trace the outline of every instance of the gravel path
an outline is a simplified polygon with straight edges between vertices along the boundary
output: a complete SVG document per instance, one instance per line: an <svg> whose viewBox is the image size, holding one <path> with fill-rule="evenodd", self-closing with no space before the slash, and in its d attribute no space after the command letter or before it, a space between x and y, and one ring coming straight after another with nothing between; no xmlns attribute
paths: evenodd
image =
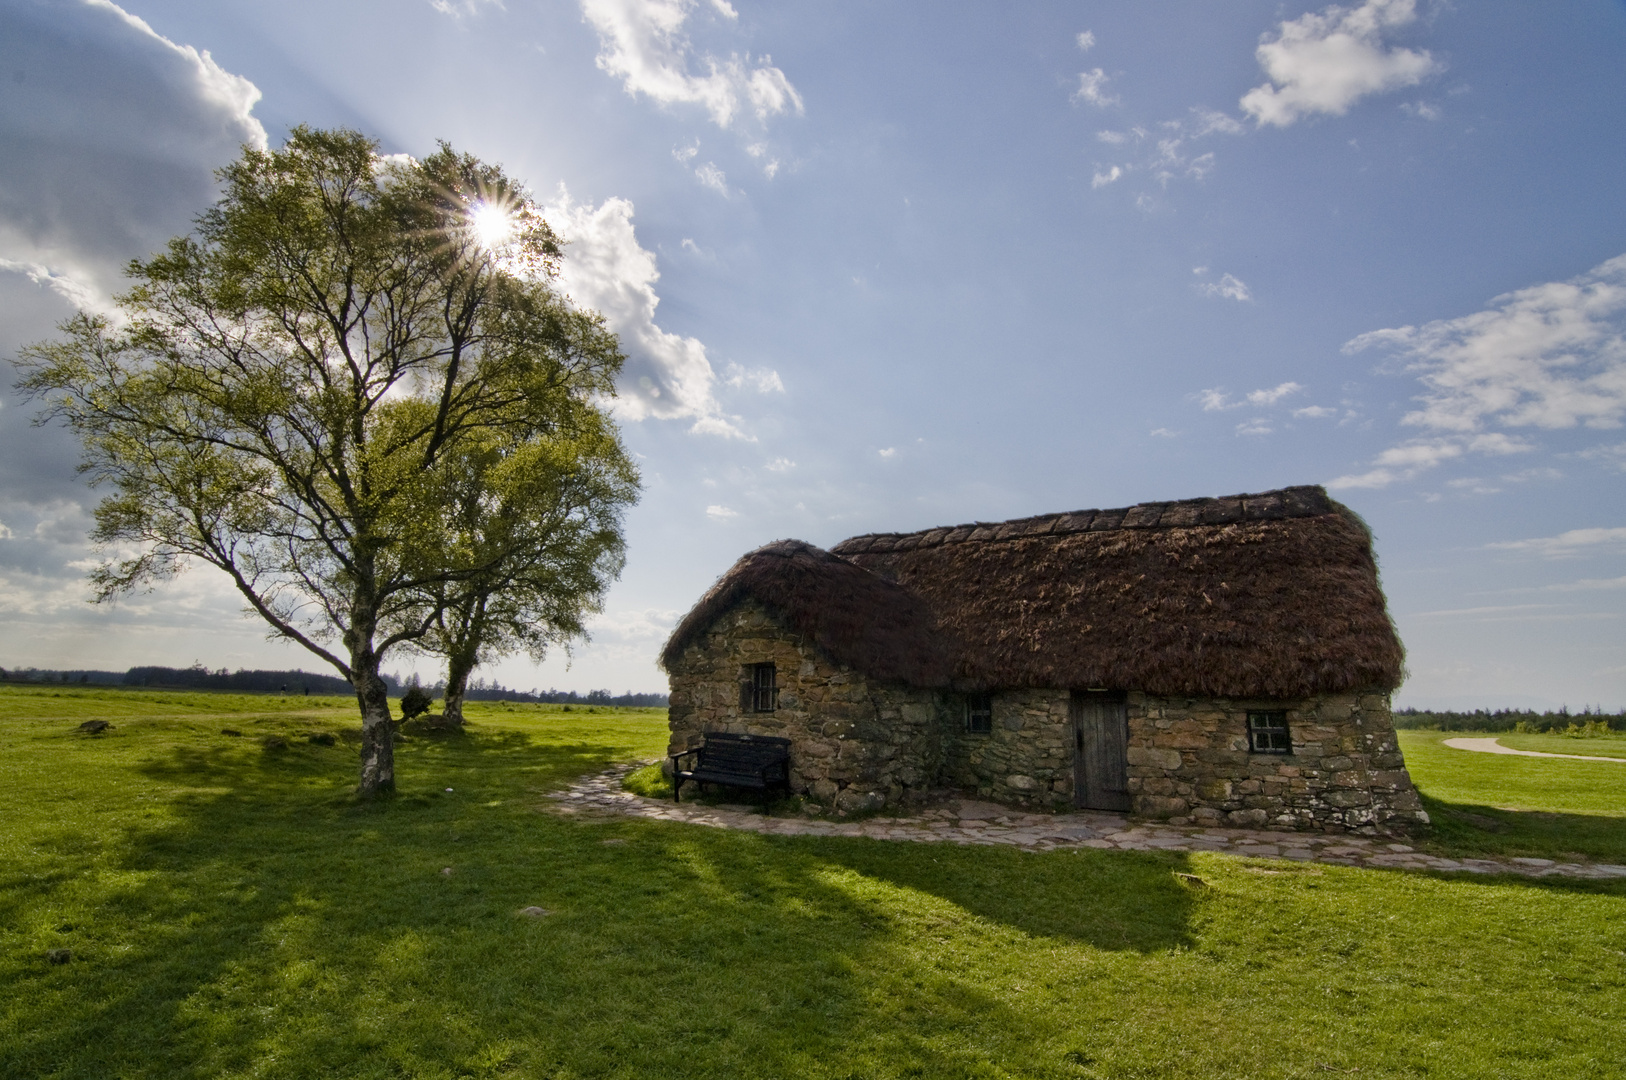
<svg viewBox="0 0 1626 1080"><path fill-rule="evenodd" d="M1217 851L1238 855L1352 866L1604 879L1626 877L1626 866L1557 861L1537 858L1451 859L1424 854L1403 843L1356 836L1171 826L1131 822L1119 815L1087 811L1059 814L1029 814L996 804L964 799L951 800L904 817L874 818L853 822L770 817L750 807L679 804L640 796L623 790L622 779L641 764L628 764L585 777L553 796L558 813L585 818L636 817L780 835L868 837L881 840L1012 846L1033 852L1085 848L1126 850Z"/></svg>
<svg viewBox="0 0 1626 1080"><path fill-rule="evenodd" d="M1443 745L1461 750L1496 754L1594 761L1608 761L1626 763L1626 758L1552 753L1520 750L1502 746L1496 737L1490 738L1455 738L1443 740Z"/></svg>

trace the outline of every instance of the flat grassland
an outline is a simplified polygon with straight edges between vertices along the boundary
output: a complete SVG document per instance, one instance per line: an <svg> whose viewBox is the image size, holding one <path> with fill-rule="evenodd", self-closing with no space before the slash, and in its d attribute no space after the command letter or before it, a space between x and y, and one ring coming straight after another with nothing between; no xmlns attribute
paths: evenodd
<svg viewBox="0 0 1626 1080"><path fill-rule="evenodd" d="M662 711L472 704L468 735L414 738L398 747L399 795L370 806L353 800L355 704L348 700L0 687L0 1077L1044 1077L1620 1077L1626 1007L1626 883L1387 872L1177 853L1055 852L748 834L651 821L572 822L540 811L547 791L610 762L658 756L665 742ZM1424 731L1403 736L1415 776L1444 824L1431 845L1540 852L1619 850L1626 765L1589 763L1614 774L1520 769L1573 763L1461 753ZM114 731L87 737L74 729L85 718L111 719Z"/></svg>

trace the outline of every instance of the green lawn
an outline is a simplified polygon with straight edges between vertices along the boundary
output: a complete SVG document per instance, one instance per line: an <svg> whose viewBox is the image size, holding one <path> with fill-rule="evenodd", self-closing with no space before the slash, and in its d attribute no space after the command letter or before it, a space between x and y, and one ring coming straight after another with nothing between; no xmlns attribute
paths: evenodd
<svg viewBox="0 0 1626 1080"><path fill-rule="evenodd" d="M1584 737L1573 737L1560 735L1505 733L1496 736L1502 745L1515 749L1551 753L1609 757L1626 759L1626 733L1613 733L1606 736Z"/></svg>
<svg viewBox="0 0 1626 1080"><path fill-rule="evenodd" d="M0 688L0 1077L1239 1077L1618 1077L1626 1005L1626 885L1422 875L1167 853L1053 852L758 835L648 821L577 823L537 811L542 792L611 761L658 755L666 740L661 712L471 705L468 736L412 739L398 748L399 796L371 806L354 803L355 744L317 745L305 736L354 727L353 704L336 700ZM1406 735L1432 809L1497 805L1496 773L1483 791L1426 732ZM87 738L73 728L90 716L113 720L115 731ZM1603 816L1564 797L1541 804L1571 817ZM533 903L554 913L538 920L515 914ZM72 949L72 963L46 963L54 948ZM288 750L264 750L265 735L287 738Z"/></svg>
<svg viewBox="0 0 1626 1080"><path fill-rule="evenodd" d="M1448 854L1493 854L1555 858L1581 858L1626 864L1626 764L1521 757L1466 751L1443 746L1444 739L1489 736L1458 732L1404 731L1398 733L1407 763L1436 827L1425 847ZM1591 747L1618 743L1612 738L1578 739L1547 736L1498 735L1504 746L1545 750L1553 743L1569 747L1549 752L1589 753Z"/></svg>

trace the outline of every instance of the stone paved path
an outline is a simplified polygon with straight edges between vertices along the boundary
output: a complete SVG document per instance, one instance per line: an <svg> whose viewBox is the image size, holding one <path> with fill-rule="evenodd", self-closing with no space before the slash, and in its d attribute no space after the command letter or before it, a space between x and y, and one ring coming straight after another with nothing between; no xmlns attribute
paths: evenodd
<svg viewBox="0 0 1626 1080"><path fill-rule="evenodd" d="M1443 745L1460 750L1497 754L1594 761L1609 761L1626 763L1626 758L1552 753L1520 750L1502 746L1496 738L1455 738L1443 740Z"/></svg>
<svg viewBox="0 0 1626 1080"><path fill-rule="evenodd" d="M1115 814L1088 811L1060 814L1030 814L992 803L959 798L904 817L876 818L852 822L769 817L750 807L679 804L640 796L623 790L622 779L641 764L627 764L584 778L554 795L559 813L583 818L629 816L780 835L845 836L901 841L1013 846L1032 851L1090 848L1126 850L1217 851L1240 855L1352 866L1604 879L1626 877L1626 866L1568 862L1531 858L1497 859L1449 859L1422 853L1405 844L1378 838L1132 823Z"/></svg>

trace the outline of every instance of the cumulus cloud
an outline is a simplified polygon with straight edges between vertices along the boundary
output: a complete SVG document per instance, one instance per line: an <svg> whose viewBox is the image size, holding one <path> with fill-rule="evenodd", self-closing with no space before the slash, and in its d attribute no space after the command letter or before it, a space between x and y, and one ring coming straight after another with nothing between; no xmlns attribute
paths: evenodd
<svg viewBox="0 0 1626 1080"><path fill-rule="evenodd" d="M429 0L430 6L437 12L460 20L463 18L475 15L482 7L491 6L501 10L505 10L502 0Z"/></svg>
<svg viewBox="0 0 1626 1080"><path fill-rule="evenodd" d="M648 418L693 420L691 431L745 438L732 418L724 415L715 395L717 378L702 341L664 331L654 322L659 299L654 287L659 276L654 253L638 244L633 225L634 205L626 199L611 198L596 207L574 203L562 186L555 201L543 210L548 221L569 244L561 273L561 285L576 301L603 314L610 328L619 335L627 360L616 405L618 415L632 422Z"/></svg>
<svg viewBox="0 0 1626 1080"><path fill-rule="evenodd" d="M606 73L621 80L626 93L636 98L640 93L661 104L699 104L719 128L731 128L748 109L760 123L783 113L803 113L803 99L784 73L765 55L754 59L748 54L732 54L725 58L697 54L685 31L696 6L695 0L581 0L583 14L599 33L601 45L596 64ZM738 16L729 3L712 0L711 10L731 22Z"/></svg>
<svg viewBox="0 0 1626 1080"><path fill-rule="evenodd" d="M1462 458L1469 453L1492 455L1508 455L1533 451L1535 447L1528 442L1499 433L1490 433L1469 437L1452 437L1416 439L1385 450L1372 462L1376 467L1363 473L1346 475L1328 481L1327 486L1332 489L1381 488L1397 482L1411 479L1446 462Z"/></svg>
<svg viewBox="0 0 1626 1080"><path fill-rule="evenodd" d="M1230 273L1224 273L1219 282L1200 282L1195 287L1205 296L1216 296L1241 302L1246 302L1252 300L1251 291L1247 285Z"/></svg>
<svg viewBox="0 0 1626 1080"><path fill-rule="evenodd" d="M1621 255L1570 281L1542 284L1496 297L1487 309L1471 316L1361 334L1343 347L1347 354L1380 347L1399 356L1424 385L1420 408L1403 418L1410 425L1441 430L1474 431L1489 423L1557 429L1579 426L1618 428L1626 411L1626 255Z"/></svg>
<svg viewBox="0 0 1626 1080"><path fill-rule="evenodd" d="M1076 39L1076 44L1081 51L1088 51L1094 47L1096 43L1095 37L1092 31L1086 30L1077 34Z"/></svg>
<svg viewBox="0 0 1626 1080"><path fill-rule="evenodd" d="M765 468L771 472L782 473L788 472L795 468L796 464L793 460L783 457L778 457L767 463Z"/></svg>
<svg viewBox="0 0 1626 1080"><path fill-rule="evenodd" d="M1305 116L1318 113L1342 116L1356 101L1373 94L1415 85L1442 67L1428 52L1392 46L1385 43L1385 34L1416 20L1415 0L1367 0L1357 8L1330 6L1320 13L1308 13L1295 20L1282 22L1276 35L1264 34L1255 55L1270 81L1247 92L1239 105L1261 125L1287 126Z"/></svg>
<svg viewBox="0 0 1626 1080"><path fill-rule="evenodd" d="M1075 104L1081 101L1103 108L1117 104L1119 100L1118 96L1106 94L1105 85L1110 79L1101 68L1097 68L1078 74L1079 84L1071 97Z"/></svg>
<svg viewBox="0 0 1626 1080"><path fill-rule="evenodd" d="M716 521L725 521L739 516L739 512L732 509L726 506L713 504L706 507L706 515Z"/></svg>
<svg viewBox="0 0 1626 1080"><path fill-rule="evenodd" d="M1091 186L1097 189L1113 183L1120 179L1123 175L1123 168L1114 165L1104 172L1098 170L1094 173Z"/></svg>
<svg viewBox="0 0 1626 1080"><path fill-rule="evenodd" d="M1223 411L1250 405L1257 407L1272 407L1287 397L1303 392L1305 387L1295 381L1288 381L1271 388L1263 388L1252 391L1235 400L1222 388L1211 388L1199 392L1198 397L1204 411Z"/></svg>
<svg viewBox="0 0 1626 1080"><path fill-rule="evenodd" d="M713 163L708 161L695 170L695 175L703 185L727 197L729 193L725 173Z"/></svg>
<svg viewBox="0 0 1626 1080"><path fill-rule="evenodd" d="M728 367L725 380L726 385L736 388L748 388L760 393L785 393L785 387L777 372L767 368L747 369L740 365L731 363Z"/></svg>
<svg viewBox="0 0 1626 1080"><path fill-rule="evenodd" d="M1595 549L1626 545L1626 527L1599 527L1566 531L1556 536L1515 541L1491 543L1485 546L1494 549L1532 552L1549 557L1570 557Z"/></svg>
<svg viewBox="0 0 1626 1080"><path fill-rule="evenodd" d="M1435 433L1406 443L1384 455L1419 446L1452 446L1460 453L1507 454L1535 449L1525 437L1486 428L1617 428L1626 416L1626 258L1623 254L1570 281L1542 284L1495 297L1485 310L1469 316L1370 332L1345 343L1344 352L1350 355L1371 349L1389 351L1403 370L1416 376L1424 391L1415 399L1420 407L1402 416L1402 424ZM1381 455L1374 470L1333 482L1345 486L1377 487L1413 476L1438 461L1398 470L1387 468ZM1611 446L1579 451L1580 455L1610 460Z"/></svg>
<svg viewBox="0 0 1626 1080"><path fill-rule="evenodd" d="M1293 410L1292 414L1295 418L1314 419L1320 419L1337 415L1338 409L1322 406L1308 406Z"/></svg>
<svg viewBox="0 0 1626 1080"><path fill-rule="evenodd" d="M68 0L56 4L13 3L0 6L0 69L8 73L0 102L0 245L1 271L23 275L79 306L93 306L120 287L123 265L131 258L150 254L170 236L189 230L191 219L213 201L216 191L213 170L235 158L243 145L266 146L266 132L251 112L261 93L249 80L222 69L207 52L163 38L142 20L106 0Z"/></svg>

